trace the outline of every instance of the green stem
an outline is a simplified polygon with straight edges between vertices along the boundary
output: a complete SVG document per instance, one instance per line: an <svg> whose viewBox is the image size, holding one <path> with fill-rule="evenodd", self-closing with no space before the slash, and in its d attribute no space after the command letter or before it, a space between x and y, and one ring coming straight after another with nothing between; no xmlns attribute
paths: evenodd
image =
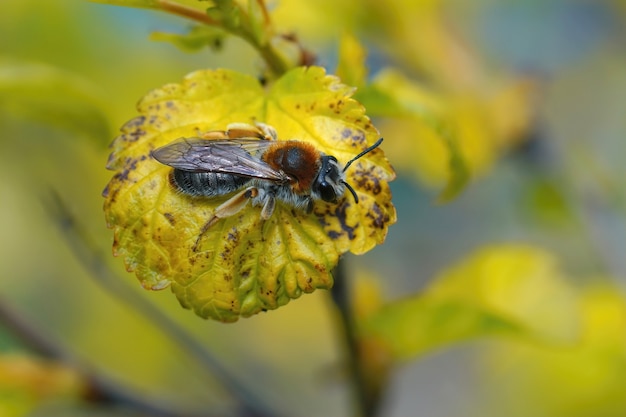
<svg viewBox="0 0 626 417"><path fill-rule="evenodd" d="M278 51L273 47L271 42L263 42L255 36L253 31L243 23L235 29L226 27L219 22L200 10L174 2L170 0L158 0L157 5L157 9L193 20L207 25L216 26L235 36L242 38L257 50L267 65L273 76L277 78L283 74L289 69L289 65L282 59ZM263 2L259 2L263 11L265 22L267 25L271 25L265 6ZM249 22L249 17L243 9L239 9L242 17L242 22Z"/></svg>
<svg viewBox="0 0 626 417"><path fill-rule="evenodd" d="M341 258L333 273L334 279L334 284L331 290L331 296L333 301L339 312L339 317L340 331L344 340L347 365L351 382L355 404L358 416L363 417L375 417L378 413L380 402L380 393L371 392L367 379L367 373L365 369L358 338L350 291L344 262Z"/></svg>

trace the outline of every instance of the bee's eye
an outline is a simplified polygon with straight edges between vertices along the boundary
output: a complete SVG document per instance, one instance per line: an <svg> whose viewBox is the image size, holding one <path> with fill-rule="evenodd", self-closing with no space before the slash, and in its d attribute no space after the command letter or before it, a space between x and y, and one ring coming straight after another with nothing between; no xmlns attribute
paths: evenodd
<svg viewBox="0 0 626 417"><path fill-rule="evenodd" d="M337 198L337 196L334 187L326 181L322 181L319 185L318 187L320 195L322 199L323 200L327 202L335 202Z"/></svg>

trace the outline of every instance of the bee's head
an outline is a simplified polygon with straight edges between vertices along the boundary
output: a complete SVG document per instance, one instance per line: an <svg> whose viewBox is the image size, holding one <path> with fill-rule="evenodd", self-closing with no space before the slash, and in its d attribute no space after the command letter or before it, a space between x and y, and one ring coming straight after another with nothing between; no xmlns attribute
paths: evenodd
<svg viewBox="0 0 626 417"><path fill-rule="evenodd" d="M363 151L347 163L343 169L340 168L337 159L332 156L322 154L321 161L321 168L312 185L312 195L321 199L327 202L336 202L338 197L343 196L346 188L350 191L356 203L358 203L358 197L354 189L345 180L345 172L352 163L377 147L382 143L383 139L381 137L376 143Z"/></svg>
<svg viewBox="0 0 626 417"><path fill-rule="evenodd" d="M327 202L336 202L338 197L343 195L346 184L345 180L345 176L343 172L340 168L337 160L334 156L322 155L321 160L321 167L317 176L312 185L312 195Z"/></svg>

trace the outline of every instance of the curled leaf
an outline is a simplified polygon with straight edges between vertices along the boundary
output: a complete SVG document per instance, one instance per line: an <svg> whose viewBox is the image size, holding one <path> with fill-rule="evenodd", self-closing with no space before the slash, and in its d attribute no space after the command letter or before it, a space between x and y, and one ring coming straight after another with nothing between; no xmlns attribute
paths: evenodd
<svg viewBox="0 0 626 417"><path fill-rule="evenodd" d="M445 203L457 196L469 182L471 175L470 169L472 163L465 155L459 127L450 114L449 103L426 89L418 83L391 69L385 69L376 75L372 83L358 93L358 97L374 115L398 118L394 123L395 129L406 131L402 143L395 150L399 156L398 160L404 165L417 172L422 179L435 179L431 182L444 186L438 198L438 202Z"/></svg>
<svg viewBox="0 0 626 417"><path fill-rule="evenodd" d="M439 196L439 202L446 202L457 196L467 184L488 172L498 157L521 142L532 120L531 105L535 90L532 82L528 80L518 80L498 86L494 94L490 89L479 93L470 91L450 92L433 90L393 69L384 69L375 75L371 83L357 93L356 98L367 107L370 115L388 117L382 128L386 133L403 138L390 151L396 166L414 172L421 182L436 188L444 187Z"/></svg>
<svg viewBox="0 0 626 417"><path fill-rule="evenodd" d="M317 67L293 69L266 90L252 77L228 70L198 71L187 76L181 84L170 84L155 90L142 99L138 106L140 115L123 126L121 135L114 141L108 168L116 172L105 190L105 213L108 225L114 229L114 252L124 257L128 269L134 271L146 289L161 289L170 286L183 306L192 309L200 316L225 321L232 321L286 304L289 300L319 288L329 288L333 282L331 272L341 255L347 252L364 253L383 241L388 227L396 218L388 183L396 176L380 148L372 151L351 165L346 174L346 180L355 190L359 204L347 193L335 203L316 201L310 214L279 201L268 220L261 218L261 208L248 205L238 213L220 220L201 233L217 207L231 197L195 198L176 191L169 182L170 168L150 158L150 152L181 137L198 137L208 132L226 129L229 124L263 122L276 128L279 140L294 139L309 143L325 154L334 156L343 165L378 139L378 134L361 105L350 97L354 90Z"/></svg>

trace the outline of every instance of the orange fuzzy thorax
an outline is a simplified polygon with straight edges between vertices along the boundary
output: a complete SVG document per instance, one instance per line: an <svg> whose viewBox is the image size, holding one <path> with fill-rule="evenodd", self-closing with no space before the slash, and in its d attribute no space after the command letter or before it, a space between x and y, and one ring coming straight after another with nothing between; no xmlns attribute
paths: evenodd
<svg viewBox="0 0 626 417"><path fill-rule="evenodd" d="M300 194L309 194L313 183L317 175L320 168L321 153L312 145L305 142L291 140L289 141L279 141L269 147L262 157L263 160L276 170L281 170L294 179L291 185L294 192Z"/></svg>

